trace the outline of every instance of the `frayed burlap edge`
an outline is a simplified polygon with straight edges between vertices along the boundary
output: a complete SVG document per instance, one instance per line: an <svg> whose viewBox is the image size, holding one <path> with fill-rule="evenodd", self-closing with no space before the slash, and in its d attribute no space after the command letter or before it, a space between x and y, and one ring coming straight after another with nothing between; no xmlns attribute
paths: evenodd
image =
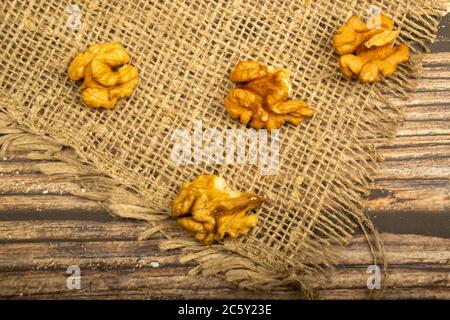
<svg viewBox="0 0 450 320"><path fill-rule="evenodd" d="M318 297L307 283L312 279L307 280L294 273L284 274L259 265L250 259L241 255L226 245L218 245L204 246L195 241L188 235L173 234L167 229L168 223L160 223L164 220L171 220L175 226L175 221L165 214L155 214L150 208L142 206L143 200L131 187L121 184L114 179L98 172L90 163L73 149L62 144L50 137L36 133L22 127L5 112L5 101L1 101L0 110L0 158L17 154L29 160L50 160L56 162L36 162L34 168L48 177L51 181L70 181L80 186L79 191L70 190L71 194L98 202L108 213L119 218L140 220L148 223L148 228L139 235L138 240L145 240L160 232L164 237L159 246L161 250L181 250L179 261L183 263L195 261L198 265L189 271L189 275L217 276L225 280L237 284L244 289L257 290L286 289L294 284L299 290L299 297L310 298ZM360 224L362 228L368 228L369 232L365 232L374 260L377 265L377 250L381 260L384 260L382 244L375 229L369 219L365 218ZM320 273L316 273L314 281L325 276ZM332 259L327 267L332 267Z"/></svg>
<svg viewBox="0 0 450 320"><path fill-rule="evenodd" d="M277 270L271 270L238 253L227 241L222 245L202 246L184 234L171 234L160 221L170 219L166 214L156 214L148 207L142 205L146 203L130 185L124 185L114 179L99 172L93 164L76 150L68 148L55 139L44 134L22 126L16 120L8 105L15 102L3 89L0 101L0 156L4 157L7 152L20 152L22 156L31 160L50 159L59 161L54 163L36 163L35 168L53 180L69 180L82 186L85 192L71 192L77 196L97 201L111 214L121 218L147 221L149 228L139 235L140 240L148 239L157 232L161 233L165 239L160 241L160 249L165 250L181 249L180 262L196 261L198 265L189 271L189 274L201 274L205 276L217 276L237 284L242 288L263 290L280 289L297 286L302 297L309 298L317 297L311 286L312 281L319 283L326 278L325 270L332 268L336 258L332 252L327 252L329 263L321 270L301 275L294 272L281 272ZM409 93L415 90L417 77L421 71L423 55L418 53L413 56L409 73L399 71L393 82L384 81L376 85L374 107L374 113L390 113L396 115L385 122L378 124L374 132L383 132L383 136L375 137L378 143L387 143L395 136L395 132L402 120L403 108L390 102L384 94L388 93L398 98L407 99ZM389 286L387 275L387 262L385 258L383 245L379 235L366 213L362 211L353 215L363 217L357 222L364 233L375 264L382 263L384 270L383 289ZM373 180L381 160L375 149L369 156L371 166L367 168L368 175L365 180L362 196L367 194L368 186ZM418 45L427 52L435 39L437 26L428 25L428 36L421 35L424 40ZM374 297L382 296L382 291L374 295ZM367 145L374 142L368 140Z"/></svg>

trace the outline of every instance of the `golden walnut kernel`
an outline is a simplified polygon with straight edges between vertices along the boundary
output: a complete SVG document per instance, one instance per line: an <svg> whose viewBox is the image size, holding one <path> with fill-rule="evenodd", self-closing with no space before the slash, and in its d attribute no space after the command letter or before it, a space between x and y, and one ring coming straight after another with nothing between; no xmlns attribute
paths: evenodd
<svg viewBox="0 0 450 320"><path fill-rule="evenodd" d="M341 57L340 61L340 65L344 74L350 77L358 75L361 82L367 83L379 81L381 75L386 76L392 75L396 72L397 66L400 63L408 61L409 48L404 44L400 44L394 47L389 45L370 49L361 50L358 55L349 54Z"/></svg>
<svg viewBox="0 0 450 320"><path fill-rule="evenodd" d="M351 16L345 25L338 29L334 36L332 40L338 54L343 55L354 52L362 43L369 39L373 36L383 31L382 29L371 29L356 16Z"/></svg>
<svg viewBox="0 0 450 320"><path fill-rule="evenodd" d="M361 82L368 83L379 81L382 76L389 76L395 73L399 64L409 61L409 49L407 45L403 44L393 45L399 35L399 31L393 30L394 25L392 19L384 15L377 15L370 18L366 24L361 21L358 17L352 16L343 27L339 28L333 38L333 44L340 55L339 64L344 75L351 77L358 77Z"/></svg>
<svg viewBox="0 0 450 320"><path fill-rule="evenodd" d="M71 63L68 69L68 75L71 80L79 80L85 78L81 88L81 93L82 99L87 106L95 108L113 108L118 99L130 96L139 79L138 72L136 68L127 64L131 58L120 43L111 42L113 43L96 44L92 45L84 52L78 54Z"/></svg>
<svg viewBox="0 0 450 320"><path fill-rule="evenodd" d="M223 239L226 234L235 239L241 235L246 235L258 222L258 216L254 214L247 215L247 212L258 206L263 202L262 198L253 193L236 191L231 189L221 177L210 175L209 176L201 175L192 181L184 183L179 194L173 201L171 215L178 218L177 223L186 230L194 234L195 238L204 244L209 244Z"/></svg>
<svg viewBox="0 0 450 320"><path fill-rule="evenodd" d="M240 87L230 91L225 100L225 110L234 118L239 119L242 124L249 125L255 129L265 128L270 129L277 129L287 122L297 126L305 117L309 117L314 114L314 110L310 109L306 103L302 101L293 99L288 99L292 93L289 79L290 75L290 71L280 68L268 68L255 61L241 61L232 71L230 77L231 81L239 84Z"/></svg>

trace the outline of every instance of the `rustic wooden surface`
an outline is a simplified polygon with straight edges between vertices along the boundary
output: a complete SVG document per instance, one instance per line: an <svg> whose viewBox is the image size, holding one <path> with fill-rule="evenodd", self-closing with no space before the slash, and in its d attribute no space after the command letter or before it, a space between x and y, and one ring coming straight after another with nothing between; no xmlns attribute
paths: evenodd
<svg viewBox="0 0 450 320"><path fill-rule="evenodd" d="M98 203L69 195L70 191L80 187L68 181L55 183L33 169L34 162L25 159L18 154L8 154L6 158L0 160L0 298L80 298L84 299L101 298L187 298L270 298L283 299L300 297L295 289L271 292L257 292L242 290L220 279L186 275L192 264L182 264L177 261L175 252L162 252L157 249L157 238L137 242L136 237L145 227L144 223L116 219L107 214ZM390 287L383 292L382 297L399 299L410 298L450 298L450 28L448 15L442 20L438 39L431 53L426 55L424 68L417 90L406 104L405 121L392 144L383 146L381 151L385 159L368 201L370 216L382 234L390 267ZM327 282L316 287L322 298L371 298L371 292L366 288L367 268L371 261L364 238L359 234L347 248L338 248L341 259L336 270L331 273ZM80 266L82 274L81 290L66 290L66 267L73 264Z"/></svg>

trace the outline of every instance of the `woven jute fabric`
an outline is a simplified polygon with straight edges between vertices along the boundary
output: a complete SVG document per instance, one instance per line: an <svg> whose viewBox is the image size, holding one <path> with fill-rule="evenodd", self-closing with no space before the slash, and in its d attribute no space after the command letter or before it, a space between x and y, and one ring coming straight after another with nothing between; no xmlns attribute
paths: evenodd
<svg viewBox="0 0 450 320"><path fill-rule="evenodd" d="M356 226L364 219L363 198L377 163L376 144L393 135L402 107L389 102L389 96L406 97L417 74L421 55L432 44L440 17L440 3L436 1L280 1L237 0L103 1L76 1L80 14L79 27L73 27L73 7L68 8L68 1L2 1L0 37L1 41L0 62L1 111L29 135L45 136L56 143L72 147L76 151L77 159L89 168L94 190L96 173L121 184L124 192L134 195L133 205L144 207L143 215L167 215L172 201L184 181L191 180L200 174L218 174L237 189L256 192L267 200L259 209L260 222L248 236L208 248L196 244L182 229L162 247L191 247L193 253L185 259L199 259L203 273L224 273L230 279L250 287L269 287L267 277L286 283L323 269L332 264L333 246L348 243ZM291 71L294 97L307 101L317 113L297 127L285 126L279 131L280 147L278 171L269 175L262 174L261 164L175 164L170 157L174 144L172 136L177 128L192 130L196 121L201 121L204 128L238 129L243 127L224 111L224 97L234 86L229 80L230 70L243 59L254 59L271 66L281 66ZM407 43L412 51L411 62L400 66L396 75L376 84L362 84L342 76L331 40L333 34L353 13L365 19L373 13L373 5L392 17L401 33L400 41ZM139 69L140 81L131 98L122 101L112 110L88 109L80 100L79 83L68 80L67 67L76 54L92 44L119 40L131 56L131 64ZM98 178L98 184L107 189L105 181ZM134 215L122 210L122 215L129 217Z"/></svg>

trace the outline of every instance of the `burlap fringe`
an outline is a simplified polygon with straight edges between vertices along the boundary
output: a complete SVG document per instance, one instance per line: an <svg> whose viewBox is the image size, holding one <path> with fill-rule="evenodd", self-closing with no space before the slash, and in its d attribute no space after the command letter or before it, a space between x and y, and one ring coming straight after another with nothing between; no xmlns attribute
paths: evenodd
<svg viewBox="0 0 450 320"><path fill-rule="evenodd" d="M170 218L165 214L155 214L149 209L142 206L143 200L127 186L122 185L110 177L100 174L80 156L71 149L60 144L51 138L26 131L7 114L0 105L0 158L12 154L18 154L22 157L32 160L54 160L58 162L36 163L34 167L54 181L70 181L79 184L81 191L71 191L71 194L99 202L106 211L116 217L146 221L150 226L139 235L139 240L148 239L158 232L164 236L165 240L160 241L160 250L168 250L181 249L183 253L180 257L180 262L194 261L199 264L188 272L192 275L201 274L205 276L217 276L250 290L280 290L285 289L294 284L300 289L300 296L307 298L314 298L318 297L306 284L302 277L294 272L288 273L275 272L256 264L249 259L233 252L233 249L224 245L216 245L205 247L186 237L173 238L172 234L165 229L166 224L159 223ZM317 280L322 275L316 274Z"/></svg>
<svg viewBox="0 0 450 320"><path fill-rule="evenodd" d="M146 239L158 232L162 233L166 238L171 238L157 222L168 219L167 215L154 213L148 208L142 206L143 200L130 187L122 185L115 180L99 173L72 150L58 143L51 138L26 131L7 115L0 105L0 157L6 157L6 153L17 153L21 156L31 160L55 160L60 162L35 163L34 167L54 181L63 180L69 180L80 185L80 191L70 191L74 195L99 202L109 213L120 218L140 220L149 222L149 228L140 235L140 239Z"/></svg>
<svg viewBox="0 0 450 320"><path fill-rule="evenodd" d="M0 157L4 157L8 154L17 153L22 157L32 160L54 160L59 162L49 163L38 163L33 166L54 181L68 180L80 184L80 191L70 191L77 196L97 201L111 214L120 218L140 220L148 222L150 227L139 235L139 240L145 240L160 232L167 240L161 242L160 249L165 250L181 249L186 253L180 257L180 262L196 261L198 266L190 270L189 274L195 275L200 273L205 276L218 275L231 282L238 283L241 287L251 289L281 289L296 281L302 283L293 275L280 275L257 265L249 259L231 252L225 247L217 245L206 248L195 241L180 237L173 239L169 232L165 232L165 226L157 223L170 218L165 214L154 214L148 208L140 206L144 201L126 186L118 184L116 180L100 174L72 150L58 143L51 138L25 131L0 108ZM312 298L313 296L310 290L303 290L305 296Z"/></svg>
<svg viewBox="0 0 450 320"><path fill-rule="evenodd" d="M0 106L0 157L4 157L9 153L20 153L21 156L31 160L54 160L59 161L54 163L37 163L34 167L54 181L68 180L80 184L80 191L72 191L71 193L77 196L97 201L111 214L120 218L140 220L148 222L150 227L139 235L139 240L149 239L156 233L160 232L167 240L161 242L160 249L165 250L181 249L186 253L180 257L180 262L196 261L199 265L191 270L189 274L201 274L205 276L220 275L225 279L231 282L238 283L241 287L249 289L282 289L293 283L297 282L302 290L303 296L310 298L314 297L311 290L307 289L296 275L281 275L255 264L249 259L229 251L226 247L217 245L206 248L193 240L181 237L173 239L171 234L165 230L165 225L157 223L170 218L165 214L155 214L147 208L141 206L143 200L127 186L122 185L112 178L100 174L72 150L67 148L50 138L27 131L20 127Z"/></svg>
<svg viewBox="0 0 450 320"><path fill-rule="evenodd" d="M145 201L134 191L132 186L126 186L107 176L99 173L88 161L74 151L60 144L52 138L26 130L11 117L11 112L7 111L8 101L1 101L0 108L0 156L5 157L7 153L20 153L23 157L34 160L44 159L60 161L53 163L38 163L34 166L52 180L69 180L78 183L83 190L71 194L97 201L111 214L120 218L142 220L147 222L150 226L139 236L140 240L147 239L160 232L166 238L160 242L160 250L183 250L179 262L195 261L198 265L188 272L193 275L216 276L237 284L242 288L264 290L282 290L295 285L299 288L300 295L305 298L318 298L312 288L308 286L312 279L317 283L326 278L325 269L333 267L333 252L326 253L329 262L322 269L309 271L307 266L303 265L305 271L300 274L292 270L278 271L270 270L233 251L233 247L226 244L206 247L186 237L174 237L160 222L169 218L166 214L156 214L143 205ZM380 141L385 142L395 136L395 129L401 121L402 107L393 104L385 97L385 93L401 98L406 98L416 85L416 81L410 81L411 72L416 78L421 68L422 54L416 54L408 70L401 69L393 81L386 81L376 84L378 90L374 90L374 104L376 108L367 120L369 130L364 138L370 141ZM364 233L375 264L382 263L384 270L383 288L387 288L389 284L387 280L387 262L385 258L383 245L379 235L365 212L358 210L352 217L360 217L357 223ZM370 161L373 165L368 167L369 177L355 177L361 187L357 193L347 194L350 199L346 203L353 207L357 197L367 193L367 188L381 158L373 151ZM418 45L427 52L430 44L434 41L437 29L429 24L427 33L422 35L422 40ZM386 120L386 109L397 115L381 123L380 119ZM8 93L2 93L4 99ZM343 204L335 204L341 208Z"/></svg>
<svg viewBox="0 0 450 320"><path fill-rule="evenodd" d="M317 298L312 289L307 287L305 277L294 272L288 273L275 272L256 264L249 259L233 252L226 246L216 245L206 248L199 245L196 241L180 237L172 239L172 235L164 230L164 225L157 222L168 219L168 215L160 215L152 213L148 208L140 206L144 201L126 186L117 183L114 179L100 174L73 151L59 144L50 138L25 131L6 114L0 110L0 157L5 157L7 152L12 153L20 153L23 157L33 160L43 159L60 161L53 163L37 163L34 167L55 181L60 180L68 180L78 183L83 191L71 191L74 195L97 201L111 214L120 218L142 220L149 223L149 228L140 234L139 240L145 240L159 232L168 240L161 241L160 249L165 250L182 249L184 253L180 258L180 262L195 261L199 264L188 272L193 275L198 274L205 276L218 276L230 282L237 283L241 288L265 290L283 290L294 284L299 288L301 296L307 298ZM381 242L377 233L370 220L366 218L360 224L365 233L376 265L377 261L375 250L381 252L382 260L384 256ZM315 281L326 278L323 273L315 273ZM376 236L374 242L364 229L368 228L371 234ZM329 263L328 268L333 266Z"/></svg>

